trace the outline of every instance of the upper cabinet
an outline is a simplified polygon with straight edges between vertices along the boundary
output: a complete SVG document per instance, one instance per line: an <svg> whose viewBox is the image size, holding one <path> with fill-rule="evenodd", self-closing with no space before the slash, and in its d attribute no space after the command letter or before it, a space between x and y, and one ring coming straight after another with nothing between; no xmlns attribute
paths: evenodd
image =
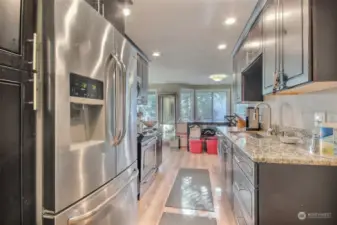
<svg viewBox="0 0 337 225"><path fill-rule="evenodd" d="M274 87L274 77L278 70L278 65L277 60L278 56L277 53L277 43L278 41L276 25L277 18L277 11L278 5L277 0L270 0L266 5L262 13L263 27L263 37L262 41L263 47L263 94L267 94L272 92Z"/></svg>
<svg viewBox="0 0 337 225"><path fill-rule="evenodd" d="M104 16L109 22L113 24L116 29L122 34L125 34L125 17L123 14L122 10L121 10L124 3L121 2L123 1L117 0L104 0L104 9L103 7Z"/></svg>
<svg viewBox="0 0 337 225"><path fill-rule="evenodd" d="M309 61L308 57L309 55L308 51L309 45L309 9L307 1L299 0L281 0L279 9L280 19L279 27L280 39L279 43L280 49L280 75L284 81L283 88L287 88L295 86L299 84L305 83L310 80L309 73Z"/></svg>
<svg viewBox="0 0 337 225"><path fill-rule="evenodd" d="M147 98L149 79L149 64L147 60L145 58L138 54L137 59L137 77L138 83L137 87L138 95L138 104L141 105L146 105L147 103Z"/></svg>
<svg viewBox="0 0 337 225"><path fill-rule="evenodd" d="M34 0L2 0L0 3L0 16L1 14L0 30L2 31L0 37L0 65L15 68L21 70L31 70L33 51L33 43L35 28L36 18L36 14L34 11Z"/></svg>
<svg viewBox="0 0 337 225"><path fill-rule="evenodd" d="M258 17L251 30L249 31L248 36L245 42L244 47L244 48L246 52L246 61L247 65L246 66L250 65L253 61L257 59L257 58L262 52L262 21L261 17Z"/></svg>
<svg viewBox="0 0 337 225"><path fill-rule="evenodd" d="M267 3L263 12L263 43L264 63L263 68L264 72L263 76L264 78L263 93L268 94L276 91L293 87L310 81L309 70L308 47L309 49L309 23L308 6L307 1L299 0L270 0Z"/></svg>
<svg viewBox="0 0 337 225"><path fill-rule="evenodd" d="M262 101L262 56L261 58L262 50L262 18L258 17L258 18L254 23L252 28L249 32L243 43L242 43L237 52L233 58L233 67L234 77L233 88L234 100L236 103L245 102L249 102Z"/></svg>
<svg viewBox="0 0 337 225"><path fill-rule="evenodd" d="M335 10L337 6L337 1L325 0L314 1L306 0L260 0L250 18L234 50L233 59L241 55L242 49L244 49L246 57L241 64L246 68L250 68L257 60L262 49L262 90L264 95L266 94L282 92L284 94L297 94L322 90L337 87L337 75L336 77L337 65L336 61L337 55L337 14ZM262 48L259 41L262 36ZM245 94L245 86L241 92ZM241 77L245 80L245 74ZM249 88L253 88L248 85L244 85Z"/></svg>
<svg viewBox="0 0 337 225"><path fill-rule="evenodd" d="M125 34L125 18L121 9L123 8L123 0L86 0L86 1L109 21L121 34Z"/></svg>

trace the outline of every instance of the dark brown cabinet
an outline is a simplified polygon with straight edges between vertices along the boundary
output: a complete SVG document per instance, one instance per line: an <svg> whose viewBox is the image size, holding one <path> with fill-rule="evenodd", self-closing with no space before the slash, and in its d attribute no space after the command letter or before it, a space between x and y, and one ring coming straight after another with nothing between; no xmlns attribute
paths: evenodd
<svg viewBox="0 0 337 225"><path fill-rule="evenodd" d="M296 0L270 0L267 3L263 12L263 52L265 56L264 59L264 88L263 93L266 94L272 93L274 88L280 89L292 87L309 81L309 61L308 57L309 39L309 14L308 1ZM280 86L276 88L276 79L278 78L280 82Z"/></svg>
<svg viewBox="0 0 337 225"><path fill-rule="evenodd" d="M104 0L104 16L109 22L113 24L116 29L122 34L125 34L125 17L123 14L122 9L124 4L123 1L119 0Z"/></svg>
<svg viewBox="0 0 337 225"><path fill-rule="evenodd" d="M244 48L246 51L246 59L247 65L245 66L249 66L252 62L254 62L258 56L262 53L262 18L260 17L258 17L252 28L249 33L246 42L245 40Z"/></svg>
<svg viewBox="0 0 337 225"><path fill-rule="evenodd" d="M31 67L33 42L32 41L35 28L35 15L36 17L35 8L36 10L35 3L36 4L35 0L2 0L0 3L0 28L1 32L0 39L0 65L2 65L28 71Z"/></svg>
<svg viewBox="0 0 337 225"><path fill-rule="evenodd" d="M35 214L35 112L31 103L33 100L33 78L32 69L33 47L33 41L35 29L36 3L34 0L2 0L0 3L0 30L2 31L0 35L0 122L1 126L0 137L0 215L0 224L5 225L36 225Z"/></svg>
<svg viewBox="0 0 337 225"><path fill-rule="evenodd" d="M337 54L337 15L334 10L337 6L337 1L321 0L262 0L259 1L237 43L235 49L233 56L235 80L234 81L234 94L241 97L237 97L233 98L239 102L244 101L244 95L245 88L239 84L240 80L244 83L245 78L242 74L243 68L249 68L256 60L260 51L259 42L259 37L262 37L263 73L262 84L262 89L263 95L282 92L282 94L298 94L323 90L337 87L337 78L335 74L337 67L335 61ZM242 51L245 52L245 58L242 57Z"/></svg>
<svg viewBox="0 0 337 225"><path fill-rule="evenodd" d="M278 5L277 0L271 0L267 2L262 14L263 22L263 80L263 94L272 93L274 86L274 75L278 72L277 53L277 40L278 42L276 25L277 17L277 9Z"/></svg>
<svg viewBox="0 0 337 225"><path fill-rule="evenodd" d="M326 0L321 1L315 0L311 1L307 0L268 0L263 11L263 37L264 70L263 79L264 85L263 94L282 91L284 94L288 93L302 93L322 90L337 86L337 79L335 75L336 68L336 64L333 58L336 58L337 54L336 40L337 36L337 17L334 10L337 6L337 2Z"/></svg>
<svg viewBox="0 0 337 225"><path fill-rule="evenodd" d="M0 224L5 225L35 225L35 114L31 105L26 103L32 100L32 86L30 81L29 83L30 76L28 72L15 69L0 67L0 120L1 128L0 135L0 182L1 186L0 197L0 211L2 212L0 218Z"/></svg>
<svg viewBox="0 0 337 225"><path fill-rule="evenodd" d="M281 20L279 34L280 32L280 72L284 77L286 87L291 87L299 84L308 82L310 80L309 76L308 65L309 61L308 57L309 39L309 9L307 1L299 0L280 0L280 10Z"/></svg>
<svg viewBox="0 0 337 225"><path fill-rule="evenodd" d="M110 22L121 34L125 34L125 18L122 11L123 7L126 4L130 4L126 1L120 0L85 0L94 8Z"/></svg>
<svg viewBox="0 0 337 225"><path fill-rule="evenodd" d="M149 64L148 62L142 55L138 54L137 59L137 75L139 83L139 87L138 104L141 105L146 105L147 103L148 88L149 78Z"/></svg>

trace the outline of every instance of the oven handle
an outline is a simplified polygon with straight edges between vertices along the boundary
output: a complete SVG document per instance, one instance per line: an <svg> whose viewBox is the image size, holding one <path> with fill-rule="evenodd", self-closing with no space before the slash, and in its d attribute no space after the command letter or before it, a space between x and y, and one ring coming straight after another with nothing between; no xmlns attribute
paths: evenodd
<svg viewBox="0 0 337 225"><path fill-rule="evenodd" d="M94 209L81 215L73 217L68 219L68 225L76 224L81 221L86 220L94 216L99 212L106 206L108 205L108 203L118 196L122 190L123 191L127 186L129 186L132 181L137 178L139 173L138 169L134 169L134 170L129 180L117 191L113 195L108 198Z"/></svg>

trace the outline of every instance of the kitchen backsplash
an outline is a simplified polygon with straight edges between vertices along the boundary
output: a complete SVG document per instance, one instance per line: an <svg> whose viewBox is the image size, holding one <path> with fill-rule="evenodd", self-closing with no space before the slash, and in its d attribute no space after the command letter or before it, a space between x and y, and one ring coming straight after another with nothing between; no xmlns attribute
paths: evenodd
<svg viewBox="0 0 337 225"><path fill-rule="evenodd" d="M296 95L283 95L269 96L265 97L265 101L271 106L272 110L272 124L277 125L281 127L290 127L308 130L314 129L315 113L325 113L326 122L337 122L337 106L336 102L337 98L337 89L332 89L327 91ZM268 113L264 106L261 106L260 115L261 113L263 128L268 127L269 117ZM253 106L256 104L238 104L236 108L235 112L240 115L244 115L244 111L247 106Z"/></svg>
<svg viewBox="0 0 337 225"><path fill-rule="evenodd" d="M282 127L293 127L303 129L313 129L315 125L315 113L321 113L325 114L326 122L337 122L337 106L336 102L337 96L337 89L334 89L326 91L297 95L287 95L269 96L265 97L265 101L272 107L272 123L278 125ZM266 117L268 117L265 112L265 110L262 110L263 117L263 121L268 121Z"/></svg>

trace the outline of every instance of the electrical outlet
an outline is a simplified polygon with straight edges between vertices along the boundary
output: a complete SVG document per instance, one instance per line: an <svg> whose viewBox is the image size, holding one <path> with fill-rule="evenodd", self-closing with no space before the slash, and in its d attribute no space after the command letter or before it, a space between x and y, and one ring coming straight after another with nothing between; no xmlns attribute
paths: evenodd
<svg viewBox="0 0 337 225"><path fill-rule="evenodd" d="M319 126L321 124L326 122L326 112L315 112L314 114L314 118L315 126Z"/></svg>

